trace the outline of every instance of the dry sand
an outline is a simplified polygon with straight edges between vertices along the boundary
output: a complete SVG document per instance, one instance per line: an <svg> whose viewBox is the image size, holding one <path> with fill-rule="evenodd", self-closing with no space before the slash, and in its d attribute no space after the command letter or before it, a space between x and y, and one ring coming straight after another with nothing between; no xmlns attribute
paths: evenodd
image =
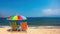
<svg viewBox="0 0 60 34"><path fill-rule="evenodd" d="M10 27L6 26L2 27L0 27L0 34L60 34L60 28L36 28L28 27L27 32L28 33L24 32L10 32L6 30L10 29Z"/></svg>

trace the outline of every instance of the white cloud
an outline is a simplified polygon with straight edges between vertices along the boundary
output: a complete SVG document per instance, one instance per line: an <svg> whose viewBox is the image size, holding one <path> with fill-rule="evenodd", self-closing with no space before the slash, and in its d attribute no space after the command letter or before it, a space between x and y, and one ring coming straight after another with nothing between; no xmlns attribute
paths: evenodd
<svg viewBox="0 0 60 34"><path fill-rule="evenodd" d="M36 10L32 10L30 13L29 11L30 15L28 16L39 17L56 17L60 16L60 9L44 9L42 10L38 9L34 9ZM31 15L32 12L34 13L32 14Z"/></svg>
<svg viewBox="0 0 60 34"><path fill-rule="evenodd" d="M60 9L46 9L42 10L42 15L48 16L47 15L49 16L52 15L60 15Z"/></svg>
<svg viewBox="0 0 60 34"><path fill-rule="evenodd" d="M51 12L54 10L50 9L45 9L41 12L45 15L50 15L54 12Z"/></svg>

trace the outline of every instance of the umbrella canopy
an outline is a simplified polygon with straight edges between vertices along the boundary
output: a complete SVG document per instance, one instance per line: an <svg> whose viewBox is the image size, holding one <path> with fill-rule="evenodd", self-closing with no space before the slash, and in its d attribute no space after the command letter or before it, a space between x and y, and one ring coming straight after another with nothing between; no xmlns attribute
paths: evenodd
<svg viewBox="0 0 60 34"><path fill-rule="evenodd" d="M20 15L16 15L14 16L9 16L7 20L26 20L27 18L26 17L21 15L19 16Z"/></svg>

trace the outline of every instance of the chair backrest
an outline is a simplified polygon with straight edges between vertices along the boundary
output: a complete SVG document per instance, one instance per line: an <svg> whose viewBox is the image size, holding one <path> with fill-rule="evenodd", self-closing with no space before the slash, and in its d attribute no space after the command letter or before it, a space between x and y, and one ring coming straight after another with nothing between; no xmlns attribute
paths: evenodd
<svg viewBox="0 0 60 34"><path fill-rule="evenodd" d="M11 25L12 29L16 29L17 27L17 26L16 22L10 22L10 27Z"/></svg>
<svg viewBox="0 0 60 34"><path fill-rule="evenodd" d="M26 29L27 27L27 22L20 22L20 25L22 29Z"/></svg>

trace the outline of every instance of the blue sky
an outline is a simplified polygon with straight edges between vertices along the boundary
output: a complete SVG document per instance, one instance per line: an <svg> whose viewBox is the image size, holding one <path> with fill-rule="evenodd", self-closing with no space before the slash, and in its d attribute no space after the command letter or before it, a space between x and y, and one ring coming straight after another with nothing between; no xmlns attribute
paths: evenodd
<svg viewBox="0 0 60 34"><path fill-rule="evenodd" d="M16 15L16 13L19 15L23 15L29 17L60 17L60 0L0 0L0 13L6 16L15 15Z"/></svg>

